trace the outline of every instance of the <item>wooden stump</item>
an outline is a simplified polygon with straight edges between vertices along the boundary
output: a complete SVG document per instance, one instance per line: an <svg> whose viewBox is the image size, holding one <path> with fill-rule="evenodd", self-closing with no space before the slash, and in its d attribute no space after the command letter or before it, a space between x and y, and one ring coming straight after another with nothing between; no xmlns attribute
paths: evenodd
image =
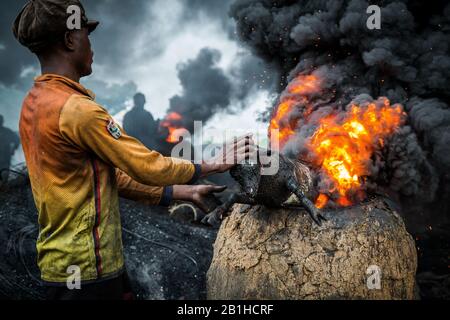
<svg viewBox="0 0 450 320"><path fill-rule="evenodd" d="M408 233L400 216L380 197L365 203L325 213L328 220L322 227L314 226L304 210L294 209L271 209L261 206L235 205L231 214L222 224L214 246L214 257L207 275L208 299L416 299L415 275L417 266L417 255L413 239Z"/></svg>

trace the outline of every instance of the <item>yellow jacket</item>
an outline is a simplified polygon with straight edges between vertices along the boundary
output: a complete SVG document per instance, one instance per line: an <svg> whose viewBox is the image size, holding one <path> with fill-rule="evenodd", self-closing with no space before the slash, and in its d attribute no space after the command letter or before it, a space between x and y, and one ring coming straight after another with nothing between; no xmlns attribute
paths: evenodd
<svg viewBox="0 0 450 320"><path fill-rule="evenodd" d="M118 195L152 204L169 204L172 191L170 185L192 183L200 173L200 167L182 159L167 158L156 152L149 150L137 140L127 135L113 120L106 110L94 102L93 94L78 83L61 76L48 74L38 77L23 103L20 121L20 133L35 202L39 215L40 232L37 241L38 263L44 283L65 283L69 275L66 270L73 265L80 267L82 281L87 282L114 277L123 271L124 265Z"/></svg>

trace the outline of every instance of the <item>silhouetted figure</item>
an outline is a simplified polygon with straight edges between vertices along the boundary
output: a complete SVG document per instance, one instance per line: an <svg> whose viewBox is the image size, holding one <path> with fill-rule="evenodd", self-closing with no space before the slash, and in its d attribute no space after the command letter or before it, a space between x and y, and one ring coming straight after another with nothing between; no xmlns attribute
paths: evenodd
<svg viewBox="0 0 450 320"><path fill-rule="evenodd" d="M13 131L3 126L4 120L3 116L0 114L0 181L4 182L8 180L10 164L13 154L20 144L20 140L18 135Z"/></svg>
<svg viewBox="0 0 450 320"><path fill-rule="evenodd" d="M123 122L123 127L127 134L136 138L142 142L147 148L151 149L155 149L156 143L157 128L157 124L153 117L151 113L145 110L144 107L146 100L145 96L141 93L137 93L134 97L134 107L130 111L125 114Z"/></svg>

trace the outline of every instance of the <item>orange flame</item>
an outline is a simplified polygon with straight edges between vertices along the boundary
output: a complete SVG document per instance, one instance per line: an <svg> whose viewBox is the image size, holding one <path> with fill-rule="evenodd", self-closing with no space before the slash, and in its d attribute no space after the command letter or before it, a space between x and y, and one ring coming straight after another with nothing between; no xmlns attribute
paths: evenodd
<svg viewBox="0 0 450 320"><path fill-rule="evenodd" d="M165 118L166 121L180 121L182 120L182 116L178 113L176 112L172 112L168 114Z"/></svg>
<svg viewBox="0 0 450 320"><path fill-rule="evenodd" d="M270 123L269 132L272 141L272 145L277 145L274 143L274 139L278 139L278 144L281 148L289 139L295 132L289 124L282 123L287 120L285 119L289 114L294 106L295 102L294 100L288 100L288 99L280 103L276 112ZM277 130L279 131L272 131Z"/></svg>
<svg viewBox="0 0 450 320"><path fill-rule="evenodd" d="M314 75L300 75L290 83L287 89L287 94L283 96L271 120L269 128L269 135L273 146L278 145L281 150L284 146L295 133L294 129L297 123L296 123L295 119L290 119L291 112L294 110L297 105L307 105L308 100L307 100L306 96L320 91L320 79ZM306 106L303 116L308 116L312 111L310 107Z"/></svg>
<svg viewBox="0 0 450 320"><path fill-rule="evenodd" d="M179 126L179 122L181 122L183 118L182 117L179 113L175 112L170 112L172 113L167 114L165 118L161 123L160 126L168 129L168 135L166 139L167 142L172 143L177 143L179 140L177 133L181 130L187 130L180 125Z"/></svg>
<svg viewBox="0 0 450 320"><path fill-rule="evenodd" d="M381 148L384 144L384 139L391 134L402 124L405 114L400 105L391 106L389 100L385 98L379 98L384 99L382 107L373 103L363 108L353 104L343 119L339 120L337 115L332 115L322 119L319 127L312 137L307 147L315 156L315 164L319 166L331 182L330 192L335 193L339 198L335 201L341 206L347 206L352 204L352 195L361 196L362 179L370 174L368 164L375 150Z"/></svg>
<svg viewBox="0 0 450 320"><path fill-rule="evenodd" d="M289 84L288 88L288 92L292 94L303 95L313 94L318 92L320 89L320 79L315 75L301 75L297 77Z"/></svg>
<svg viewBox="0 0 450 320"><path fill-rule="evenodd" d="M322 209L327 204L328 200L328 196L324 194L319 194L319 195L316 200L315 205L317 208Z"/></svg>
<svg viewBox="0 0 450 320"><path fill-rule="evenodd" d="M391 134L402 124L405 114L400 105L391 106L388 98L379 98L376 102L364 106L352 105L346 113L333 114L321 119L315 132L307 143L306 147L313 156L315 166L320 169L322 178L326 180L327 190L322 190L315 203L318 208L324 208L331 197L340 206L348 206L352 204L352 199L362 199L364 195L362 186L365 177L370 174L368 165L375 150L382 148L385 142L385 138ZM291 82L283 94L270 122L269 133L272 145L277 145L274 141L278 142L280 150L295 134L297 127L308 122L309 116L313 111L313 107L309 101L310 96L321 92L321 79L315 75L300 75Z"/></svg>

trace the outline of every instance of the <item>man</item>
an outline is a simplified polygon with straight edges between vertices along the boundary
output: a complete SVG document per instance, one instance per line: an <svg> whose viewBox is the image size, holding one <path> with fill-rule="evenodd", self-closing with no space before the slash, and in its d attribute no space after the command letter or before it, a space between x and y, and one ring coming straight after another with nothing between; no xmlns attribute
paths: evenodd
<svg viewBox="0 0 450 320"><path fill-rule="evenodd" d="M0 115L0 183L7 182L9 175L9 171L11 159L19 145L20 145L20 141L18 135L13 131L3 126L4 124L4 119L2 115Z"/></svg>
<svg viewBox="0 0 450 320"><path fill-rule="evenodd" d="M134 107L130 111L125 114L123 122L123 127L127 134L136 138L142 142L146 147L151 149L155 148L155 137L157 133L157 125L151 113L145 110L144 108L146 101L144 94L138 92L134 97Z"/></svg>
<svg viewBox="0 0 450 320"><path fill-rule="evenodd" d="M37 240L38 262L43 283L47 285L50 299L120 299L127 290L126 275L124 264L118 201L118 195L150 204L166 205L173 199L192 201L200 207L204 206L204 198L212 192L221 192L224 187L208 186L185 186L200 177L229 170L233 165L223 163L222 158L217 158L208 164L195 165L185 160L164 157L123 132L103 107L94 102L94 94L79 83L80 78L92 74L93 55L88 35L98 26L98 22L88 20L79 0L34 0L27 3L14 22L13 31L17 40L37 55L41 66L42 75L35 79L35 84L24 100L20 120L20 135L29 172L34 199L39 215L40 232ZM239 161L254 152L254 147L250 138L244 137L237 140L222 156L230 156ZM68 30L66 21L68 17L67 9L72 4L82 10L81 29ZM81 290L69 290L66 286L69 270L80 270Z"/></svg>

